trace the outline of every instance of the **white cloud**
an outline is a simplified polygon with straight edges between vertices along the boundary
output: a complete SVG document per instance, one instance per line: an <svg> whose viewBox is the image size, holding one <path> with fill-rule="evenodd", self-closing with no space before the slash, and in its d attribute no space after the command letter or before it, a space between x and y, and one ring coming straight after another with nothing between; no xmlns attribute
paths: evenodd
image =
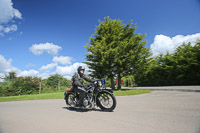
<svg viewBox="0 0 200 133"><path fill-rule="evenodd" d="M12 31L17 31L17 25L10 25L12 26L4 27L4 32L7 33L11 32Z"/></svg>
<svg viewBox="0 0 200 133"><path fill-rule="evenodd" d="M14 18L21 19L22 19L22 14L17 9L13 8L13 4L11 0L0 0L0 36L4 36L5 33L9 33L11 31L17 31L17 25L13 24L9 24L12 23L14 23L14 21L15 23Z"/></svg>
<svg viewBox="0 0 200 133"><path fill-rule="evenodd" d="M5 56L0 55L0 73L6 73L11 72L15 71L13 72L17 72L21 71L17 68L13 66L12 65L12 59L8 59L8 60L3 57Z"/></svg>
<svg viewBox="0 0 200 133"><path fill-rule="evenodd" d="M18 76L32 76L32 77L40 75L39 74L39 72L38 71L31 69L33 70L28 70L27 72L27 70L19 72L17 75Z"/></svg>
<svg viewBox="0 0 200 133"><path fill-rule="evenodd" d="M58 66L58 63L51 63L43 66L38 70L30 69L32 70L21 70L17 68L12 65L12 59L5 59L5 57L1 55L0 56L0 81L2 81L1 78L5 76L4 75L9 73L10 72L16 72L16 74L19 78L19 76L24 76L41 77L43 79L47 78L51 75L58 74L63 76L68 79L72 79L70 78L74 75L73 74L77 72L77 68L80 66L84 66L86 69L85 74L88 74L88 70L89 70L86 64L77 62L71 65L63 66ZM35 64L29 64L26 66L35 66ZM54 68L56 68L55 70L51 70Z"/></svg>
<svg viewBox="0 0 200 133"><path fill-rule="evenodd" d="M4 73L0 73L0 82L4 81L5 75Z"/></svg>
<svg viewBox="0 0 200 133"><path fill-rule="evenodd" d="M0 81L3 81L2 77L3 78L6 76L4 75L10 72L16 72L16 73L21 71L17 68L13 66L12 65L12 59L7 59L9 60L5 59L6 58L2 55L0 55Z"/></svg>
<svg viewBox="0 0 200 133"><path fill-rule="evenodd" d="M10 21L14 18L22 19L22 15L17 9L13 8L13 4L11 0L1 0L0 3L0 13L1 11L0 18L0 23L6 23Z"/></svg>
<svg viewBox="0 0 200 133"><path fill-rule="evenodd" d="M72 57L66 56L58 56L60 57L55 56L53 59L53 62L59 63L63 65L71 64Z"/></svg>
<svg viewBox="0 0 200 133"><path fill-rule="evenodd" d="M38 75L38 77L42 78L43 79L47 79L50 75L54 75L50 72L45 72L41 73L41 71Z"/></svg>
<svg viewBox="0 0 200 133"><path fill-rule="evenodd" d="M175 52L175 50L176 48L184 43L188 43L190 42L192 46L194 46L197 40L200 39L200 33L198 33L194 34L185 36L181 35L176 35L176 36L171 38L167 36L163 35L156 35L154 39L154 41L150 46L151 52L153 53L153 57L157 56L161 54L166 54L167 52L171 53Z"/></svg>
<svg viewBox="0 0 200 133"><path fill-rule="evenodd" d="M20 10L14 9L13 12L13 16L17 18L22 19L22 14L18 11Z"/></svg>
<svg viewBox="0 0 200 133"><path fill-rule="evenodd" d="M38 71L31 69L33 70L29 70L21 71L21 70L17 68L12 65L12 59L7 59L9 60L5 59L6 58L2 55L0 55L0 77L4 77L4 75L9 73L10 72L16 72L17 76L36 76L40 73ZM2 81L1 79L0 81Z"/></svg>
<svg viewBox="0 0 200 133"><path fill-rule="evenodd" d="M17 31L17 25L13 24L14 25L8 25L6 26L0 25L0 36L2 36L3 38L4 34L4 33L8 33L13 31Z"/></svg>
<svg viewBox="0 0 200 133"><path fill-rule="evenodd" d="M87 74L88 69L89 70L86 64L82 63L79 63L77 62L73 64L68 66L57 66L56 68L56 72L54 73L61 75L65 77L71 78L73 75L73 74L77 72L77 68L80 66L84 66L86 70L85 73Z"/></svg>
<svg viewBox="0 0 200 133"><path fill-rule="evenodd" d="M38 70L43 71L49 71L58 65L56 64L58 63L52 63L45 66L43 66Z"/></svg>
<svg viewBox="0 0 200 133"><path fill-rule="evenodd" d="M58 51L62 49L63 48L59 46L52 43L50 43L46 42L46 43L35 44L30 47L29 49L32 53L36 55L40 55L44 53L42 52L47 52L48 54L55 55L59 52Z"/></svg>

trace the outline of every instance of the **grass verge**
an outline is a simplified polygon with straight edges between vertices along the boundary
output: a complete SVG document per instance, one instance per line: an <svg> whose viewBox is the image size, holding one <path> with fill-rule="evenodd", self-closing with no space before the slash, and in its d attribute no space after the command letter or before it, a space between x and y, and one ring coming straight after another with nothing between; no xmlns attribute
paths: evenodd
<svg viewBox="0 0 200 133"><path fill-rule="evenodd" d="M137 95L142 94L149 93L152 91L150 90L138 90L130 89L132 90L128 89L123 89L119 90L113 90L115 96L119 96L132 95Z"/></svg>
<svg viewBox="0 0 200 133"><path fill-rule="evenodd" d="M58 92L54 93L49 93L39 94L29 95L13 96L4 97L0 97L0 102L15 101L31 100L49 99L63 99L64 97L64 92ZM136 95L140 94L149 93L152 91L150 90L132 90L124 89L122 90L113 90L115 96L119 96L132 95Z"/></svg>

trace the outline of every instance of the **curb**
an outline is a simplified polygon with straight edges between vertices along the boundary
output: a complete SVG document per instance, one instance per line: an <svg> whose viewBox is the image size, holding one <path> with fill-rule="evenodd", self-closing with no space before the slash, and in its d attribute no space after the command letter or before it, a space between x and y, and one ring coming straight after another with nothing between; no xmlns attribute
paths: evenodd
<svg viewBox="0 0 200 133"><path fill-rule="evenodd" d="M174 88L166 88L166 85L164 88L160 87L161 88L157 87L159 88L154 88L148 87L150 88L146 87L135 87L131 88L127 87L123 87L122 89L131 89L142 90L146 90L161 91L174 91L189 92L200 92L200 87L198 88L189 89L185 88L186 89L179 89L181 88L177 89L176 87Z"/></svg>
<svg viewBox="0 0 200 133"><path fill-rule="evenodd" d="M196 90L182 89L149 89L147 90L159 91L175 91L188 92L199 92L200 94L200 90ZM145 90L147 89L136 89L139 90Z"/></svg>

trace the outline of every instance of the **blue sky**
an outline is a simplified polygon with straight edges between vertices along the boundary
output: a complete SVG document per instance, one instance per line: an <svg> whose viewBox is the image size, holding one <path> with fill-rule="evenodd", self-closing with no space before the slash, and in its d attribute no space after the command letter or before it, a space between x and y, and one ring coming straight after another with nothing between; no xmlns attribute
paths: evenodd
<svg viewBox="0 0 200 133"><path fill-rule="evenodd" d="M112 19L121 19L125 25L131 20L138 26L137 33L146 33L147 47L149 47L155 56L166 51L173 53L175 48L184 42L191 42L195 44L196 40L200 38L200 0L103 0L99 1L95 0L0 0L0 76L11 71L16 71L18 76L38 76L45 78L53 74L60 74L68 78L70 78L75 71L77 66L81 65L81 62L85 61L86 48L82 47L88 44L90 36L95 33L95 28L98 24L98 20L104 20L104 17L108 16Z"/></svg>

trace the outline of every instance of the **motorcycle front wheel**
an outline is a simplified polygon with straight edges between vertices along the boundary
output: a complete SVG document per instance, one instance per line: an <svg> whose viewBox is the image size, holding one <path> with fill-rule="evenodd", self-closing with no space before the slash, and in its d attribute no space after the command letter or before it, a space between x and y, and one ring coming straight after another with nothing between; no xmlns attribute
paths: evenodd
<svg viewBox="0 0 200 133"><path fill-rule="evenodd" d="M97 96L97 101L96 101L98 106L104 111L106 111L110 112L114 110L116 106L116 99L114 95L112 93L104 91L105 92L100 92Z"/></svg>

